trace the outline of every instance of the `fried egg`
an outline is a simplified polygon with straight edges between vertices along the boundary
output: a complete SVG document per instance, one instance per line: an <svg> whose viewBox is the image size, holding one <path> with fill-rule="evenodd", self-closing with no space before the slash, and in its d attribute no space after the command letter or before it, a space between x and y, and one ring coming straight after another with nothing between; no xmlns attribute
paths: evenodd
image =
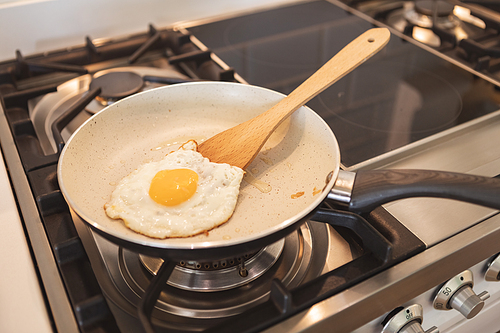
<svg viewBox="0 0 500 333"><path fill-rule="evenodd" d="M105 206L106 214L113 219L122 219L127 227L138 233L154 238L187 237L199 234L212 229L226 222L232 215L236 205L241 181L244 173L243 169L227 164L213 163L196 151L196 142L190 141L176 151L169 153L160 161L143 164L119 182Z"/></svg>

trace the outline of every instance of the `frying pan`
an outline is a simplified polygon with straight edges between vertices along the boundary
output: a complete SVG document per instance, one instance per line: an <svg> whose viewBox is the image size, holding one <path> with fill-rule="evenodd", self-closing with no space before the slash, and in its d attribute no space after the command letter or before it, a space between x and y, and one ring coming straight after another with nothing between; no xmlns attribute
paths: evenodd
<svg viewBox="0 0 500 333"><path fill-rule="evenodd" d="M206 234L185 238L155 239L134 232L125 227L123 221L107 218L103 207L118 181L145 162L158 160L191 138L201 140L254 117L268 109L283 98L282 94L264 88L236 83L214 82L198 82L173 85L139 93L115 103L89 119L71 136L61 153L57 171L59 186L71 209L96 232L119 245L140 253L178 260L214 260L251 252L282 238L297 228L311 216L319 205L328 197L346 202L350 211L366 212L383 203L402 198L416 196L448 197L500 209L500 180L483 177L431 171L363 171L356 174L340 171L340 153L337 141L329 126L309 107L301 107L277 128L247 170L251 177L242 182L236 208L228 222Z"/></svg>

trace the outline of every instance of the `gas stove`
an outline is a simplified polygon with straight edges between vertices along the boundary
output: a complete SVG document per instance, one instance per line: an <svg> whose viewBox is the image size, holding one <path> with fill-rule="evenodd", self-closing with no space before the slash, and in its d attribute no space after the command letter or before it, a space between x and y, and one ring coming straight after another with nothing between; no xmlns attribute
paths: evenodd
<svg viewBox="0 0 500 333"><path fill-rule="evenodd" d="M155 258L123 248L96 234L68 208L59 190L55 171L61 146L81 124L108 105L131 94L166 85L204 80L237 82L262 86L287 94L350 41L373 26L389 26L392 40L381 52L307 104L329 124L339 140L343 169L410 168L439 169L494 177L500 174L500 152L498 146L500 123L500 96L495 57L493 53L472 53L466 46L481 43L493 49L496 35L495 11L482 5L439 1L305 1L265 10L161 28L151 25L143 32L121 38L93 40L87 37L83 46L30 55L17 51L14 59L0 63L0 142L54 330L62 332L173 332L214 331L275 332L327 331L334 327L337 332L401 332L435 325L443 332L457 332L484 324L483 332L496 332L494 313L500 308L499 258L500 218L497 211L444 199L406 199L388 204L362 216L347 212L327 201L310 220L284 239L251 253L208 261L190 260L174 262L167 282L154 287L164 258Z"/></svg>

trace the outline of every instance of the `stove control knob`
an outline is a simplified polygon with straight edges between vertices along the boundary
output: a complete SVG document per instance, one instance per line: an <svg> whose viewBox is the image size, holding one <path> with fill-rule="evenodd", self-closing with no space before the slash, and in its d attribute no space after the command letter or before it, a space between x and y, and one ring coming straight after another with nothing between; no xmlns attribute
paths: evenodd
<svg viewBox="0 0 500 333"><path fill-rule="evenodd" d="M394 310L389 313L382 323L383 327L382 333L439 333L439 330L434 326L428 330L424 331L421 326L423 319L422 312L423 314L422 306L419 304L414 304L405 308L401 307Z"/></svg>
<svg viewBox="0 0 500 333"><path fill-rule="evenodd" d="M500 281L500 254L499 254L490 262L486 271L485 278L486 281Z"/></svg>
<svg viewBox="0 0 500 333"><path fill-rule="evenodd" d="M473 284L473 275L471 271L467 270L457 275L448 281L441 287L434 300L433 305L435 309L442 310L448 310L455 309L458 311L468 319L472 318L480 312L484 306L484 301L490 297L489 293L485 291L476 296L475 292L472 290Z"/></svg>

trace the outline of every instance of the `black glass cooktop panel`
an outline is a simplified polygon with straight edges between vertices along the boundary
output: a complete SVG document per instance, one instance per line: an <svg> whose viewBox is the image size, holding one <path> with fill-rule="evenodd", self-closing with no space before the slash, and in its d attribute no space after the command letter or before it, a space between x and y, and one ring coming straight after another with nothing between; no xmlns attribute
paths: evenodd
<svg viewBox="0 0 500 333"><path fill-rule="evenodd" d="M339 142L344 166L351 166L468 121L498 110L500 101L500 94L493 84L413 44L392 35L389 44L380 52L312 100L307 105L321 115L333 130ZM286 94L290 92L349 42L374 25L327 1L317 1L297 4L206 24L188 30L251 84L266 87Z"/></svg>

